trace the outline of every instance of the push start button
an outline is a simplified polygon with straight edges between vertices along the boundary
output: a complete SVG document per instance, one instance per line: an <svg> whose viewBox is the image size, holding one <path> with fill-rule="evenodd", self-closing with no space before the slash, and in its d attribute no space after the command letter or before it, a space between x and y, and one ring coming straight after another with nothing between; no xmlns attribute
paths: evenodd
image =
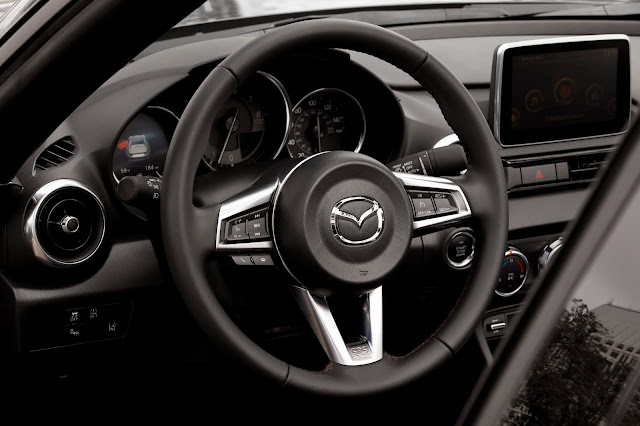
<svg viewBox="0 0 640 426"><path fill-rule="evenodd" d="M446 256L449 264L456 269L464 268L470 264L473 258L475 249L475 238L468 232L456 232L449 240L446 251L447 251Z"/></svg>

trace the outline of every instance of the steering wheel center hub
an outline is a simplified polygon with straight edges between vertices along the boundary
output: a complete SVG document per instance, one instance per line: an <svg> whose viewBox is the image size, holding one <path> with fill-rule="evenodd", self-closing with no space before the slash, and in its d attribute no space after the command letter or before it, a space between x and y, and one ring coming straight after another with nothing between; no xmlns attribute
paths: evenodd
<svg viewBox="0 0 640 426"><path fill-rule="evenodd" d="M276 198L273 219L274 236L277 250L289 272L306 288L317 294L327 296L340 292L364 293L382 284L403 260L409 247L412 236L412 210L406 191L396 177L384 165L365 155L342 151L334 151L315 156L304 161L291 171L284 181Z"/></svg>

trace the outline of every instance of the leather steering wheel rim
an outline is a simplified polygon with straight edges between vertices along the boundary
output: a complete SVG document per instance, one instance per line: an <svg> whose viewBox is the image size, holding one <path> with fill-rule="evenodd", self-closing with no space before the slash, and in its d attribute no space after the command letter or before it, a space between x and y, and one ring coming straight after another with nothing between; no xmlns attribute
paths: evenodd
<svg viewBox="0 0 640 426"><path fill-rule="evenodd" d="M315 394L339 396L379 393L405 385L438 369L463 346L481 319L493 295L507 239L508 220L506 183L495 140L482 113L462 83L437 59L408 39L396 33L373 25L345 20L322 19L291 24L271 31L253 40L223 60L203 81L186 108L175 131L166 161L161 204L162 231L168 264L178 289L194 318L217 347L247 368L280 386ZM198 164L208 142L213 119L232 92L272 58L306 48L342 48L371 54L392 64L409 74L436 99L446 120L464 145L469 161L468 173L451 179L464 190L473 214L471 221L477 236L472 276L451 314L434 335L405 357L386 356L374 363L353 368L332 363L320 374L289 365L266 352L244 334L227 314L216 297L206 276L204 265L211 256L206 247L216 239L215 221L220 207L198 208L193 206L193 184Z"/></svg>

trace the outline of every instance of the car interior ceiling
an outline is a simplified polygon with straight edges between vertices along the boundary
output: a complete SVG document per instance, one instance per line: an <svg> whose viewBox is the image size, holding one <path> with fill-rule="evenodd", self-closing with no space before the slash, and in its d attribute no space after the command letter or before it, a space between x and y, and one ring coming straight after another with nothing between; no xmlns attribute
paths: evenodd
<svg viewBox="0 0 640 426"><path fill-rule="evenodd" d="M20 45L21 28L0 43L0 114L3 133L0 178L0 357L6 365L3 376L19 394L44 396L89 386L135 394L208 398L201 385L222 399L352 396L348 403L376 401L416 412L427 406L438 423L454 423L470 396L478 397L480 378L508 338L523 346L533 335L552 290L571 280L562 272L579 266L581 233L568 239L570 227L579 218L578 230L591 219L582 212L603 207L589 197L637 122L640 76L629 71L640 66L640 28L633 19L585 16L405 23L380 27L344 19L287 17L282 25L254 20L233 28L172 27L199 6L201 1L155 1L152 19L144 19L144 0L80 1L55 10L41 7L29 19L47 23ZM507 350L504 363L481 382L497 386L518 358ZM384 309L384 351L377 344L373 325L378 301ZM187 266L197 257L207 284L203 291ZM330 317L343 348L335 349L322 323ZM483 419L479 404L493 401L487 393L465 412ZM202 239L211 246L206 253L180 249L182 243L200 247ZM614 185L614 171L608 170L602 194ZM538 284L556 258L561 259L538 290ZM379 354L377 371L368 362L371 352ZM531 316L517 323L529 302ZM355 374L372 370L376 381Z"/></svg>

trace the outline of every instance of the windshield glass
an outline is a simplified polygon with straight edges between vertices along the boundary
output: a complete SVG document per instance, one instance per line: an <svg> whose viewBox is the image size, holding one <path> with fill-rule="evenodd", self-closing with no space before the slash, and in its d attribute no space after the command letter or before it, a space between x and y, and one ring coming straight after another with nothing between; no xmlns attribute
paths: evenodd
<svg viewBox="0 0 640 426"><path fill-rule="evenodd" d="M390 10L399 10L430 6L431 8L440 6L445 7L450 6L459 8L471 4L484 4L496 8L499 3L516 3L520 5L524 3L545 3L553 5L573 8L634 2L634 0L580 0L552 1L492 0L471 1L467 0L434 0L430 1L420 0L404 0L400 1L384 0L322 0L318 2L310 2L306 0L207 0L198 8L179 23L177 27L182 26L234 19L293 14L300 15L325 15L340 14L345 12L370 9L383 8Z"/></svg>

